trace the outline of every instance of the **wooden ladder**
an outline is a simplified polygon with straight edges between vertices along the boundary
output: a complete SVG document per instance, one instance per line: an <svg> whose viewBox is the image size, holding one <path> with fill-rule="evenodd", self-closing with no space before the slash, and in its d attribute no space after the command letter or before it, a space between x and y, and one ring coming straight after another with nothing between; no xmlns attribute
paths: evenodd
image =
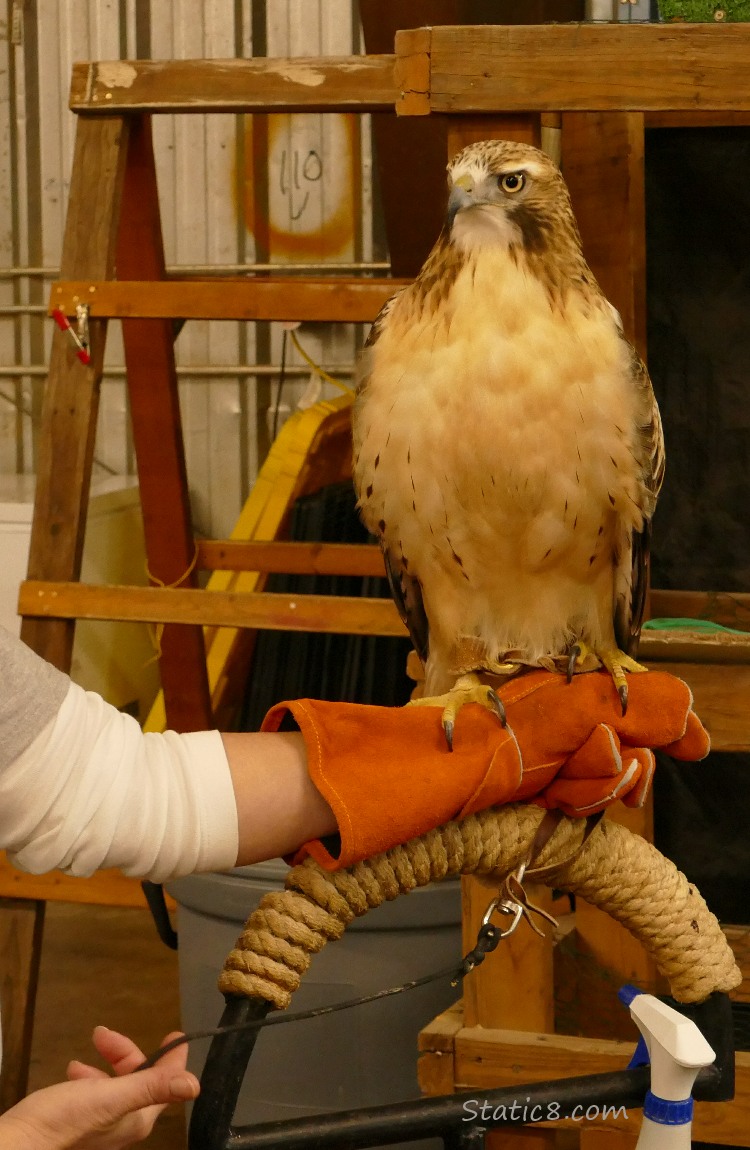
<svg viewBox="0 0 750 1150"><path fill-rule="evenodd" d="M392 55L314 61L319 83L308 85L309 61L259 60L87 63L74 66L70 104L78 119L60 279L52 288L49 311L75 318L77 305L87 306L90 362L82 363L66 330L54 332L40 431L37 483L27 579L21 589L22 639L62 670L69 670L76 618L141 620L165 624L160 643L160 671L168 724L181 732L215 726L206 666L203 625L401 635L405 632L391 601L296 596L199 590L198 569L315 572L323 565L334 572L373 574L372 548L331 548L322 559L317 549L291 544L209 540L196 543L192 528L174 354L174 320L208 319L370 322L400 282L391 278L235 276L190 279L166 276L151 127L153 113L393 112L396 99ZM121 318L149 573L158 587L91 587L79 582L108 319ZM25 1091L45 903L36 878L14 872L0 918L4 957L4 1057L0 1104L5 1109ZM77 899L80 882L57 874L53 885L41 884L45 898ZM116 903L129 899L113 877Z"/></svg>

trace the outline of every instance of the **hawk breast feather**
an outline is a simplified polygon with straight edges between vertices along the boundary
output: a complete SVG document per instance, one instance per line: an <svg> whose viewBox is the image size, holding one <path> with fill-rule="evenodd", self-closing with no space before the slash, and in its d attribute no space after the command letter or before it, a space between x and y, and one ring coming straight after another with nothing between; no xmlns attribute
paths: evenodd
<svg viewBox="0 0 750 1150"><path fill-rule="evenodd" d="M563 652L575 638L634 649L644 610L651 520L664 468L661 423L646 369L623 335L614 309L607 303L583 257L567 191L557 168L538 151L521 145L492 142L465 150L454 164L477 173L510 163L534 173L519 203L484 203L459 216L461 229L445 227L415 283L391 298L375 321L362 356L353 419L356 487L363 519L383 544L393 596L420 655L446 671L457 641L468 636L483 643L493 659L511 650L530 663ZM491 213L504 212L500 224Z"/></svg>

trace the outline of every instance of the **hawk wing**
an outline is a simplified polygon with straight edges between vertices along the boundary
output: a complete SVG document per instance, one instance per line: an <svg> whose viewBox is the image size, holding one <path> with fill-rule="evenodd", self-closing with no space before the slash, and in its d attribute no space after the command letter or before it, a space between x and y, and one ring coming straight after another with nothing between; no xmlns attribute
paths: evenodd
<svg viewBox="0 0 750 1150"><path fill-rule="evenodd" d="M390 592L401 618L408 630L414 647L422 662L426 662L429 643L429 630L420 581L410 574L401 559L387 548L381 535L380 540ZM358 364L356 395L359 400L366 392L369 381L371 357L368 353L378 339L387 321L394 304L404 289L400 289L384 304L373 323Z"/></svg>
<svg viewBox="0 0 750 1150"><path fill-rule="evenodd" d="M616 574L615 614L614 621L616 639L620 649L632 656L636 654L645 608L648 585L650 560L651 524L657 497L664 478L665 456L661 418L647 370L639 356L633 350L632 363L633 385L641 393L645 418L640 428L641 440L641 479L644 493L642 530L631 532L629 544L618 558Z"/></svg>
<svg viewBox="0 0 750 1150"><path fill-rule="evenodd" d="M386 572L392 597L401 617L409 632L413 645L423 664L427 661L429 642L429 627L423 601L421 585L418 580L407 572L402 563L397 560L383 544Z"/></svg>

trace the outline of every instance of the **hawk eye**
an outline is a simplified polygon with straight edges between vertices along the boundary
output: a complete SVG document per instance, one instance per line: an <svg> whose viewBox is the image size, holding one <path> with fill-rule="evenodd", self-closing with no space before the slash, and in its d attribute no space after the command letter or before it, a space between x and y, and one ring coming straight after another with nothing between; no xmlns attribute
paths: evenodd
<svg viewBox="0 0 750 1150"><path fill-rule="evenodd" d="M504 191L511 194L519 192L525 185L526 179L524 173L509 173L500 177L498 181L499 187Z"/></svg>

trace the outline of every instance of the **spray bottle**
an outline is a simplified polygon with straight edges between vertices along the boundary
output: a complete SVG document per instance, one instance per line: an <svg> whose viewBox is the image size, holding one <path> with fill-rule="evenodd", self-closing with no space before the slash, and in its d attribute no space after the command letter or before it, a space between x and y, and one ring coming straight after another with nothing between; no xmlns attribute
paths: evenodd
<svg viewBox="0 0 750 1150"><path fill-rule="evenodd" d="M653 996L627 985L619 993L619 997L630 1009L631 1014L643 1037L631 1065L647 1061L651 1063L651 1088L647 1093L643 1109L644 1117L636 1150L690 1150L693 1109L692 1088L700 1069L713 1063L716 1055L695 1023ZM639 1050L645 1055L639 1060Z"/></svg>

